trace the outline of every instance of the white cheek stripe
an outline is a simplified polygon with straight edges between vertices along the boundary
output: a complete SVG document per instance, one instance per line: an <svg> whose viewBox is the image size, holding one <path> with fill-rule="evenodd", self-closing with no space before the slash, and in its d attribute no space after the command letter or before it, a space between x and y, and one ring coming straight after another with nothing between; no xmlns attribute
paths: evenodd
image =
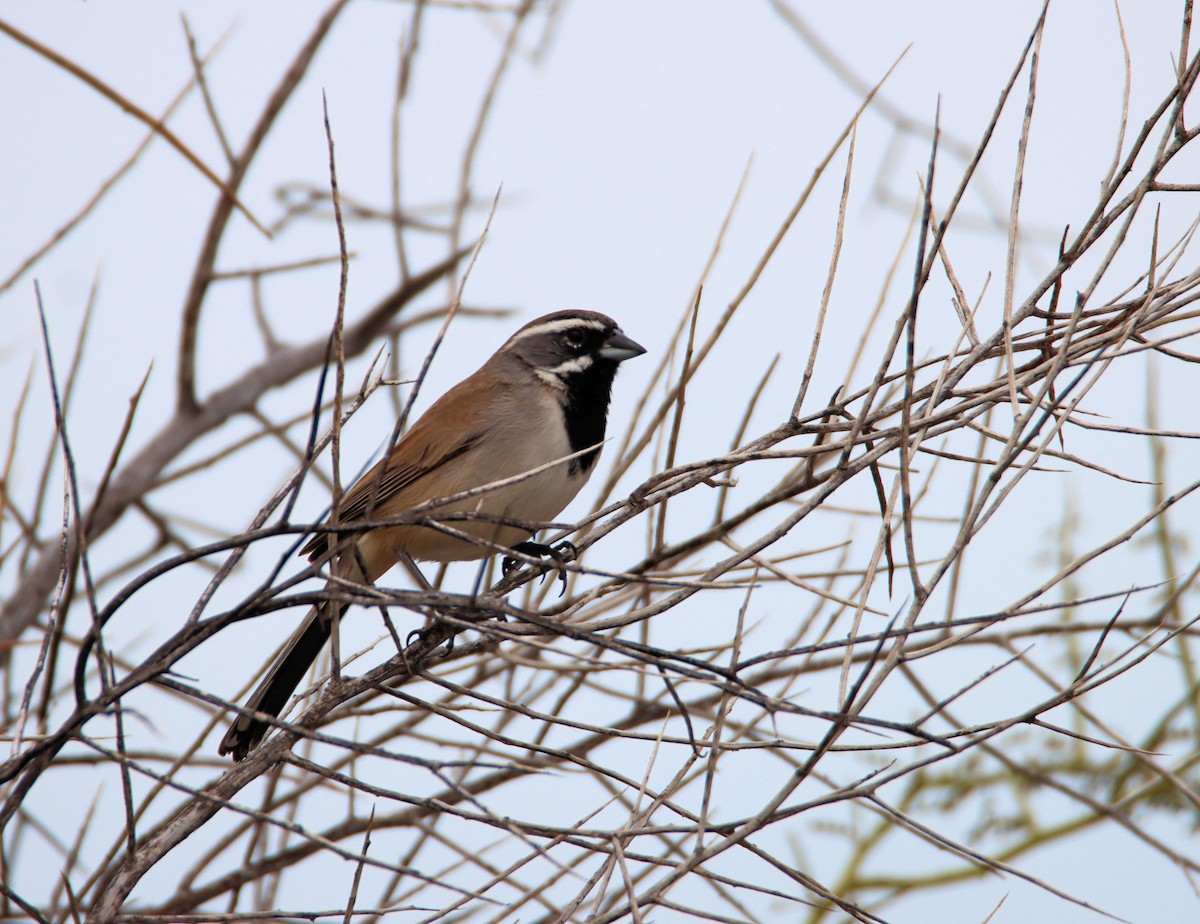
<svg viewBox="0 0 1200 924"><path fill-rule="evenodd" d="M543 370L548 373L561 376L563 375L582 372L590 367L593 363L592 357L586 354L585 355L568 360L557 366Z"/></svg>
<svg viewBox="0 0 1200 924"><path fill-rule="evenodd" d="M535 369L535 374L540 380L556 390L562 391L566 391L566 385L559 376L550 371L542 369Z"/></svg>
<svg viewBox="0 0 1200 924"><path fill-rule="evenodd" d="M580 318L565 318L551 321L517 332L506 344L506 346L522 339L582 327L603 332L606 328L606 324L602 321Z"/></svg>

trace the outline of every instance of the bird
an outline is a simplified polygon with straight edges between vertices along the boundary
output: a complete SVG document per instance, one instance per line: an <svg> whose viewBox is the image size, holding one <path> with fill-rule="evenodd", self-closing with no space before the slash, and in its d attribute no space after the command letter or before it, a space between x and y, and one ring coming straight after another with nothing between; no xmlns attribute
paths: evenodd
<svg viewBox="0 0 1200 924"><path fill-rule="evenodd" d="M566 310L541 316L520 328L477 370L441 396L343 496L328 521L335 528L317 533L299 551L313 562L329 560L333 580L371 584L400 561L452 562L483 559L500 548L549 555L549 548L529 541L540 525L553 520L579 492L595 468L604 439L613 383L620 363L646 352L609 317L594 311ZM277 718L324 647L347 604L333 600L315 605L230 725L218 749L240 762L261 742L273 723L255 713ZM449 530L411 523L364 528L361 524L398 517L420 505L422 517L459 515L445 523ZM481 492L440 505L435 502L479 488ZM537 471L532 475L490 489L486 486ZM339 535L335 526L357 524L360 528Z"/></svg>

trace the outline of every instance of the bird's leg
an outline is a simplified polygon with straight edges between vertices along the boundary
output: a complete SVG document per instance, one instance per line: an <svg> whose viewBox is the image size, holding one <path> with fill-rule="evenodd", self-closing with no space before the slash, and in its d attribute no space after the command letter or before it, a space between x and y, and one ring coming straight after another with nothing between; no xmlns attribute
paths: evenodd
<svg viewBox="0 0 1200 924"><path fill-rule="evenodd" d="M399 561L425 592L436 592L435 588L424 575L408 553L400 551L396 553ZM411 631L406 638L405 644L406 650L417 642L427 641L427 634L436 624L436 616L423 628ZM455 637L452 633L445 643L446 647L441 656L445 658L450 656L454 649ZM434 654L431 649L429 655Z"/></svg>
<svg viewBox="0 0 1200 924"><path fill-rule="evenodd" d="M512 551L525 555L552 559L558 574L558 578L561 582L560 597L565 594L567 579L565 565L568 559L567 550L569 550L569 558L574 559L577 555L577 550L573 543L565 540L556 547L531 541L524 541L513 546ZM507 577L511 573L519 568L522 563L519 559L506 555L502 561L502 574Z"/></svg>
<svg viewBox="0 0 1200 924"><path fill-rule="evenodd" d="M396 556L400 564L402 564L414 581L420 585L421 589L427 592L434 592L435 588L425 576L411 556L406 552L400 550L396 550Z"/></svg>

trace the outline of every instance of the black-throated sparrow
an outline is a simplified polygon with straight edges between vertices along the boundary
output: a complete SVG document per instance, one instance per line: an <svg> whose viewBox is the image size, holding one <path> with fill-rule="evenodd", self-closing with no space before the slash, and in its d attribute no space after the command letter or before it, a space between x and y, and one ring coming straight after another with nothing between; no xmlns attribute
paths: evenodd
<svg viewBox="0 0 1200 924"><path fill-rule="evenodd" d="M301 551L314 561L337 552L331 568L335 578L361 583L373 582L406 556L416 560L442 562L481 559L500 547L518 547L532 536L537 524L553 520L577 494L593 471L604 435L612 385L619 363L646 352L605 315L586 311L561 311L534 320L517 331L481 368L447 392L398 440L388 456L363 475L342 499L331 521L338 524L394 518L417 506L544 468L528 478L428 510L430 515L475 514L481 518L448 521L447 526L471 539L423 525L382 525L340 541L336 533L320 532ZM244 709L277 717L324 646L346 605L332 602L315 606L247 702ZM271 723L243 713L233 721L218 749L240 761L263 739Z"/></svg>

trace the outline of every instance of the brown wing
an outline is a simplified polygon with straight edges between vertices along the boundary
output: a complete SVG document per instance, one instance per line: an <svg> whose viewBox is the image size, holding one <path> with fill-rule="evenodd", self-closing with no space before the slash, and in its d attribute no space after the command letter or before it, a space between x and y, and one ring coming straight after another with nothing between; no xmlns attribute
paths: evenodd
<svg viewBox="0 0 1200 924"><path fill-rule="evenodd" d="M397 443L388 456L370 469L344 495L337 513L338 521L350 522L365 518L370 508L373 517L393 498L471 450L483 436L493 401L502 400L505 389L501 382L482 382L478 374L453 388L440 398ZM314 560L327 552L334 534L322 532L309 540L299 553ZM415 491L411 506L430 499Z"/></svg>
<svg viewBox="0 0 1200 924"><path fill-rule="evenodd" d="M389 468L380 475L376 466L347 493L338 514L338 519L344 522L359 520L367 515L368 509L377 510L390 498L467 452L477 441L477 435L463 441L429 464L420 466L404 464Z"/></svg>

